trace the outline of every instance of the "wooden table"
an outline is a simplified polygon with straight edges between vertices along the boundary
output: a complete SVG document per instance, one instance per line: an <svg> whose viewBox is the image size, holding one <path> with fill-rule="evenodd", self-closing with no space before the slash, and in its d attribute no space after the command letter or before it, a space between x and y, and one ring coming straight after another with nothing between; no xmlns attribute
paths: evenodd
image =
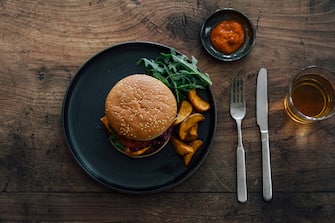
<svg viewBox="0 0 335 223"><path fill-rule="evenodd" d="M0 222L146 222L334 222L335 211L335 118L310 125L300 125L290 120L283 111L283 97L293 75L306 66L317 65L335 71L335 0L263 1L219 1L213 0L191 1L136 0L102 1L0 1L0 190ZM143 196L128 195L108 190L88 177L75 161L68 149L62 129L61 111L65 92L71 80L80 66L93 55L107 47L127 41L150 41L168 45L189 56L194 55L199 61L199 68L211 75L218 112L217 132L208 157L196 173L175 188L161 193ZM226 7L233 7L247 14L257 29L257 39L255 47L245 59L232 63L224 63L210 57L203 48L199 39L199 30L205 19L216 10ZM236 76L243 77L246 81L247 114L243 124L244 144L246 153L248 201L242 205L236 199L236 126L229 113L229 86L231 79ZM268 68L269 90L269 121L273 190L273 200L265 202L262 198L261 152L260 135L255 116L255 101L256 79L258 70L263 67Z"/></svg>

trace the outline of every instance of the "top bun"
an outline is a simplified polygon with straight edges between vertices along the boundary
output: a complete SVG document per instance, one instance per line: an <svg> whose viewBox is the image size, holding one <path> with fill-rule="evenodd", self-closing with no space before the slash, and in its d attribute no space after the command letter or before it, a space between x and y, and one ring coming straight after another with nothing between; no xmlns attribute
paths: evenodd
<svg viewBox="0 0 335 223"><path fill-rule="evenodd" d="M154 139L166 131L173 123L176 117L177 111L177 102L172 92L167 86L157 79L144 74L133 74L119 81L111 90L107 96L105 104L105 112L110 126L120 135L124 136L125 138L143 141Z"/></svg>

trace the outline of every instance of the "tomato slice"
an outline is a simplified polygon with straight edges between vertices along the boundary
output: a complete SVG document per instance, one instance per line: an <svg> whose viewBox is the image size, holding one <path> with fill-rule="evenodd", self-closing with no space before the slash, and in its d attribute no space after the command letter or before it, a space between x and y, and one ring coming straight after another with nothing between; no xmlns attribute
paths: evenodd
<svg viewBox="0 0 335 223"><path fill-rule="evenodd" d="M146 147L150 145L152 141L151 140L147 141L141 141L129 139L126 139L126 138L116 134L116 137L119 142L125 146L131 149L140 149Z"/></svg>

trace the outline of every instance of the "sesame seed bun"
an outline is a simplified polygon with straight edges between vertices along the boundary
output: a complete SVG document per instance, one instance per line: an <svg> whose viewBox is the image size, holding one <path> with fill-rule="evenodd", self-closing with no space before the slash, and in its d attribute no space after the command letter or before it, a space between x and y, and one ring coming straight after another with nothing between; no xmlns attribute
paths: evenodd
<svg viewBox="0 0 335 223"><path fill-rule="evenodd" d="M177 111L177 102L172 92L167 86L157 79L148 75L142 74L133 74L119 81L111 90L107 96L105 104L105 112L110 126L120 135L126 138L141 141L145 141L153 139L165 132L173 123L176 117Z"/></svg>

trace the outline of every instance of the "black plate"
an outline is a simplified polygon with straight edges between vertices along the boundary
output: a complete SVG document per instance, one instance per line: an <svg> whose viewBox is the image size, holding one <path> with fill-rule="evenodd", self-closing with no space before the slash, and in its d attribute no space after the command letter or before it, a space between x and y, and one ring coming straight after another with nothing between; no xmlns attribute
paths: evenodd
<svg viewBox="0 0 335 223"><path fill-rule="evenodd" d="M155 58L162 52L170 52L170 48L159 44L147 42L128 42L113 46L95 55L80 68L68 88L64 100L62 118L65 135L69 148L76 160L88 175L109 188L120 192L138 194L158 192L172 188L192 175L206 158L214 137L217 116L215 103L211 89L201 91L200 95L210 101L212 109L205 113L206 120L200 123L200 137L204 142L202 148L196 153L188 167L184 167L182 159L174 150L170 143L156 155L141 159L134 159L126 156L117 151L109 142L103 126L99 119L104 115L104 104L106 96L115 83L128 75L136 73L144 73L144 67L135 65L141 57Z"/></svg>

